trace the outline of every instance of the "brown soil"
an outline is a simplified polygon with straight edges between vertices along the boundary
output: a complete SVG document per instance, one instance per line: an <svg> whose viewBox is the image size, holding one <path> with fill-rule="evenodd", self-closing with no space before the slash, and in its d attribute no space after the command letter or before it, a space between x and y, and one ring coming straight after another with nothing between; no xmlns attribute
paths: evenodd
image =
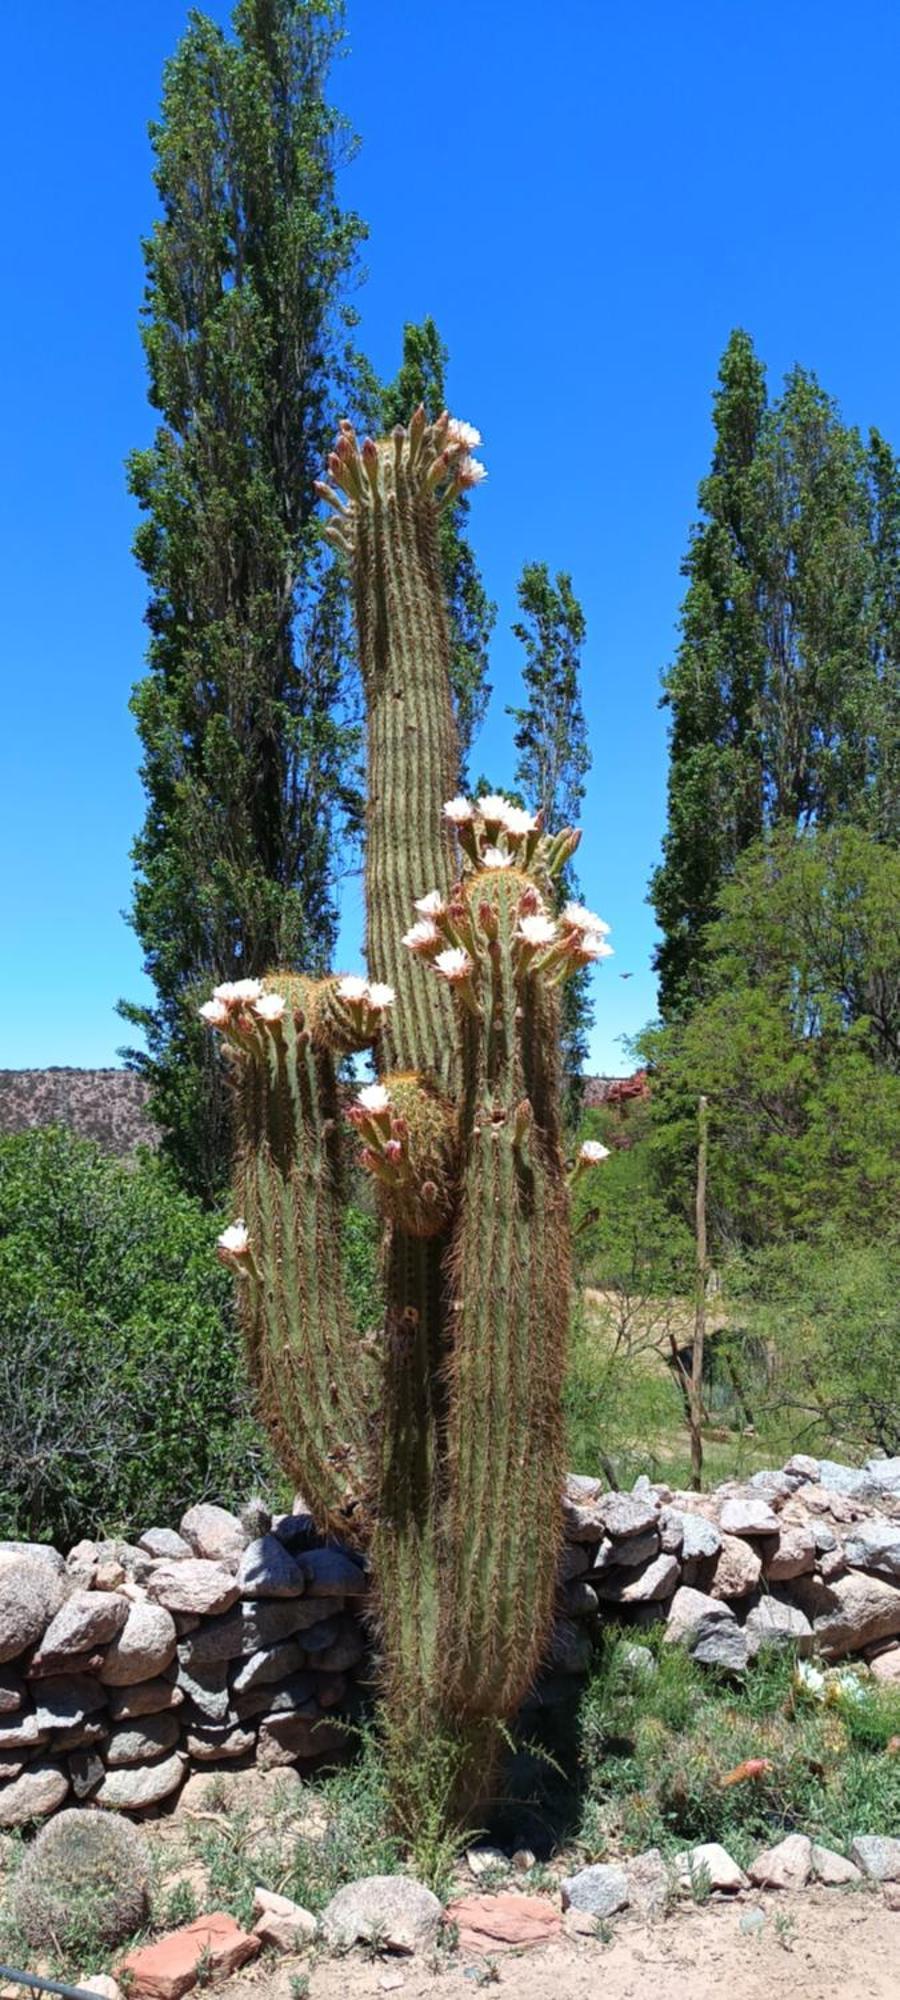
<svg viewBox="0 0 900 2000"><path fill-rule="evenodd" d="M746 1896L735 1902L714 1900L702 1907L679 1911L653 1926L617 1919L608 1945L597 1938L573 1938L527 1952L499 1954L494 1961L499 1977L499 2000L504 1990L511 2000L770 2000L782 1994L797 2000L897 2000L899 1985L900 1914L888 1911L878 1891L812 1891L796 1897L771 1894L757 1902ZM357 1952L343 1959L265 1960L218 1990L222 2000L291 2000L291 1980L308 1970L310 2000L380 2000L385 1993L397 1993L404 2000L458 2000L481 1989L473 1975L486 1961L449 1957L438 1970L422 1962L389 1957L372 1961ZM765 1910L763 1931L748 1935L740 1930L741 1917L757 1907Z"/></svg>

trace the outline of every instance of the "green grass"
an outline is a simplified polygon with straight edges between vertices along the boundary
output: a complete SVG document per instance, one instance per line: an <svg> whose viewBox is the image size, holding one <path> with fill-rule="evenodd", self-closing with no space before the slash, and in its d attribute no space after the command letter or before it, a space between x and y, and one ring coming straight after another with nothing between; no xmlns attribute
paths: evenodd
<svg viewBox="0 0 900 2000"><path fill-rule="evenodd" d="M579 1833L582 1846L596 1859L610 1851L637 1852L653 1844L670 1853L689 1844L718 1839L742 1865L760 1848L797 1829L844 1853L855 1834L888 1831L900 1821L900 1758L886 1747L900 1731L900 1691L862 1677L863 1699L856 1704L832 1684L833 1702L814 1701L796 1687L791 1649L765 1648L741 1684L694 1664L679 1646L667 1646L660 1636L608 1633L579 1711L579 1750L585 1781ZM652 1652L656 1670L636 1675L629 1667L627 1649L637 1636ZM725 1786L721 1780L748 1759L767 1759L769 1768L760 1776Z"/></svg>

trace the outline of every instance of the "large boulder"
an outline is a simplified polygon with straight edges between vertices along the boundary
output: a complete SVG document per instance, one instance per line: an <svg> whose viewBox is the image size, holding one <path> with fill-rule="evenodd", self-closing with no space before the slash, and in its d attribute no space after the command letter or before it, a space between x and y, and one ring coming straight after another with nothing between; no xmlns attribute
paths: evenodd
<svg viewBox="0 0 900 2000"><path fill-rule="evenodd" d="M33 1665L43 1665L70 1660L103 1647L116 1638L128 1619L129 1603L125 1597L115 1592L75 1589L62 1606L45 1631Z"/></svg>
<svg viewBox="0 0 900 2000"><path fill-rule="evenodd" d="M175 1656L177 1637L176 1627L170 1612L159 1604L139 1601L131 1603L126 1621L107 1651L100 1676L105 1685L113 1687L129 1687L152 1679L165 1671Z"/></svg>
<svg viewBox="0 0 900 2000"><path fill-rule="evenodd" d="M195 1558L191 1559L163 1559L153 1564L146 1586L151 1599L171 1612L184 1612L209 1616L225 1612L238 1600L239 1590L233 1571L221 1562L213 1559Z"/></svg>
<svg viewBox="0 0 900 2000"><path fill-rule="evenodd" d="M180 1521L180 1534L197 1556L236 1567L247 1544L251 1538L238 1517L222 1507L208 1503L200 1503L190 1508Z"/></svg>
<svg viewBox="0 0 900 2000"><path fill-rule="evenodd" d="M825 1583L816 1578L800 1577L793 1582L792 1594L811 1622L816 1643L826 1655L836 1658L879 1640L900 1633L900 1588L881 1578L857 1570Z"/></svg>
<svg viewBox="0 0 900 2000"><path fill-rule="evenodd" d="M60 1572L43 1554L17 1551L15 1544L10 1551L0 1544L0 1665L13 1660L37 1641L63 1605L69 1586L64 1570Z"/></svg>

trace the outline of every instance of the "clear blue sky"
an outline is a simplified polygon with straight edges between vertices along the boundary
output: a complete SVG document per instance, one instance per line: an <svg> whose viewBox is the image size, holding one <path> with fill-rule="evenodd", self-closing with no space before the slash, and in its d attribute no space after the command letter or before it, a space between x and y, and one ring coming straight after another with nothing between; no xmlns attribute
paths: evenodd
<svg viewBox="0 0 900 2000"><path fill-rule="evenodd" d="M851 419L900 443L900 175L895 127L900 67L900 10L889 0L744 0L619 0L453 0L348 0L350 54L335 77L335 94L363 140L342 192L370 223L361 335L381 372L397 366L402 321L433 313L451 350L452 407L483 430L490 481L474 498L473 535L488 588L499 603L492 716L475 756L499 784L510 771L505 703L515 698L514 584L524 559L569 568L589 619L584 691L594 760L580 865L586 898L611 922L617 955L598 975L594 1066L627 1069L620 1041L653 1014L652 919L643 899L664 826L665 719L657 709L659 672L671 654L681 588L679 566L710 446L709 405L719 356L734 323L748 327L775 383L796 359L815 369ZM110 1063L124 1035L114 1001L145 992L137 944L121 917L130 893L129 845L143 812L128 694L143 665L143 586L129 552L134 519L121 468L127 450L152 434L136 323L143 275L138 241L154 214L146 126L157 107L161 70L186 22L183 0L7 1L4 13L2 380L5 388L0 610L4 688L0 783L5 897L0 1066Z"/></svg>

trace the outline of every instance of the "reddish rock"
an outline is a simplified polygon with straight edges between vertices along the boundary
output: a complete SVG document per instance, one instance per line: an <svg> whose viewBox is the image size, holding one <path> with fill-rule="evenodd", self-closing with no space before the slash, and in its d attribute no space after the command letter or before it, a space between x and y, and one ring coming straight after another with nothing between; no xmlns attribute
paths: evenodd
<svg viewBox="0 0 900 2000"><path fill-rule="evenodd" d="M168 1933L155 1943L130 1952L117 1969L117 1976L126 1983L130 2000L177 2000L197 1984L199 1970L214 1981L226 1978L259 1952L260 1940L242 1930L230 1914L214 1913L199 1918L181 1929Z"/></svg>
<svg viewBox="0 0 900 2000"><path fill-rule="evenodd" d="M458 1898L446 1907L446 1921L457 1927L460 1950L492 1955L499 1949L519 1948L546 1943L559 1936L561 1929L561 1912L549 1898L506 1893L475 1895Z"/></svg>

